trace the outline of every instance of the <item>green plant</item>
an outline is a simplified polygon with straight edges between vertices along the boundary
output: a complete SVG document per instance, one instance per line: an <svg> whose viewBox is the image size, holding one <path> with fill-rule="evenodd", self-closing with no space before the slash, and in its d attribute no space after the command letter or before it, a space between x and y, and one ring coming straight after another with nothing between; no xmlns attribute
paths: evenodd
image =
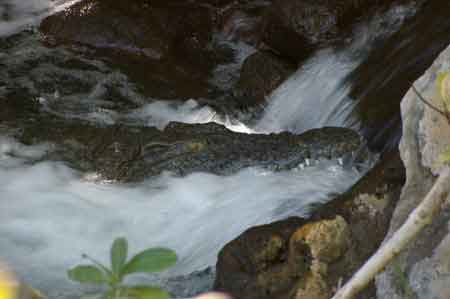
<svg viewBox="0 0 450 299"><path fill-rule="evenodd" d="M69 270L68 275L69 279L81 283L103 285L107 286L107 290L106 294L108 299L165 299L169 297L168 293L158 287L144 285L134 286L128 286L123 283L125 276L136 273L150 273L159 272L173 266L177 260L177 256L172 250L165 248L149 248L137 254L127 261L128 251L128 244L126 238L116 238L113 243L110 252L111 267L108 268L102 264L85 254L81 256L93 263L86 265L79 265Z"/></svg>

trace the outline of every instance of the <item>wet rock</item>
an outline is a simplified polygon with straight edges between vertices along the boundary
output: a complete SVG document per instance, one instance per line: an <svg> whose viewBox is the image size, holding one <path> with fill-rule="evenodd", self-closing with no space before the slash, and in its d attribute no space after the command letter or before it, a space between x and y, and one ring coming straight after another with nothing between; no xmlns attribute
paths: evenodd
<svg viewBox="0 0 450 299"><path fill-rule="evenodd" d="M93 53L87 49L83 50L94 55L99 56L104 55L112 64L129 69L128 73L143 81L154 82L155 87L150 91L153 96L166 97L198 97L207 95L207 83L208 77L214 66L214 56L211 50L214 16L212 9L205 4L185 1L168 2L164 1L139 1L129 2L102 0L84 0L77 3L66 10L46 18L41 24L40 29L46 36L48 41L52 44L67 44L78 50L83 49L76 45L92 47L98 50Z"/></svg>
<svg viewBox="0 0 450 299"><path fill-rule="evenodd" d="M250 229L224 247L219 254L216 267L217 271L214 289L227 292L238 298L274 298L273 290L289 291L295 282L295 279L291 278L288 272L284 266L288 258L288 248L289 240L292 235L305 221L298 218L292 218L287 220L276 222L270 225L255 227ZM283 249L275 259L271 260L269 265L262 267L256 263L255 254L267 250L268 245L274 236L281 239L284 245ZM272 281L266 278L262 277L270 269L274 269L269 277L273 277Z"/></svg>
<svg viewBox="0 0 450 299"><path fill-rule="evenodd" d="M406 167L407 181L402 191L402 195L390 223L388 238L403 224L412 210L421 202L432 186L443 165L439 160L442 153L448 150L450 146L450 126L444 118L426 105L422 103L416 94L410 89L402 100L401 109L403 124L403 134L400 145L401 155ZM441 299L448 298L448 286L450 282L450 258L448 253L450 218L450 198L448 198L441 207L441 211L427 228L417 236L416 240L409 245L407 249L386 268L385 272L377 277L377 290L378 298L389 299L405 298L408 294L418 299L433 298ZM439 56L420 79L414 82L417 90L433 105L443 110L442 99L436 87L436 79L440 73L450 71L450 47L447 47Z"/></svg>
<svg viewBox="0 0 450 299"><path fill-rule="evenodd" d="M259 232L255 239L261 247L252 246L255 250L255 256L250 254L249 261L242 259L242 256L227 256L225 249L233 252L235 248L229 249L225 247L223 254L219 256L218 269L218 274L215 287L220 290L230 292L237 296L239 290L240 298L328 298L331 293L331 289L326 278L329 263L333 262L344 254L348 246L350 231L346 222L342 217L338 216L334 219L325 220L309 223L297 229L293 228L291 236L287 238L279 231L280 225L275 223L271 228L276 225L276 230L268 230ZM235 273L228 273L229 277L225 277L226 273L221 274L222 267L232 266L227 263L234 258L238 258L239 262L252 265L251 270L257 270L253 279L251 273L244 279L242 274L234 277ZM263 265L257 257L273 248L274 244L273 240L276 240L275 253L270 260L264 258ZM283 225L294 224L296 220L287 220ZM233 285L228 285L229 281L233 281ZM241 241L247 244L250 240ZM221 283L227 284L225 288Z"/></svg>
<svg viewBox="0 0 450 299"><path fill-rule="evenodd" d="M294 288L295 292L295 298L325 298L330 298L331 290L326 280L326 276L328 271L328 264L343 256L349 245L350 239L350 231L346 222L340 215L333 219L309 223L303 226L294 233L290 240L289 267L295 273L302 273L298 268L298 261L300 258L300 265L304 267L302 259L305 254L305 246L308 250L309 264L309 271L300 277L296 287Z"/></svg>
<svg viewBox="0 0 450 299"><path fill-rule="evenodd" d="M309 274L305 280L302 285L299 286L297 290L294 299L326 299L330 298L331 293L326 283L321 276L316 276Z"/></svg>
<svg viewBox="0 0 450 299"><path fill-rule="evenodd" d="M0 112L0 124L3 122L15 121L18 119L24 118L38 112L39 106L38 102L23 89L8 89L5 87L0 93L0 99L1 103Z"/></svg>
<svg viewBox="0 0 450 299"><path fill-rule="evenodd" d="M328 44L339 37L355 23L357 22L358 18L383 2L366 0L362 1L341 0L337 1L324 0L318 1L312 0L302 1L281 0L275 1L268 11L265 21L263 39L265 44L282 55L298 62L301 61L310 54L317 46Z"/></svg>
<svg viewBox="0 0 450 299"><path fill-rule="evenodd" d="M234 41L242 41L254 46L258 46L261 41L261 37L263 24L263 18L266 11L272 3L272 1L260 0L251 0L247 1L232 1L221 6L218 13L219 17L218 28L225 35L227 39Z"/></svg>
<svg viewBox="0 0 450 299"><path fill-rule="evenodd" d="M295 247L299 244L308 246L312 258L318 262L329 263L334 261L343 255L348 246L349 240L349 230L348 225L341 216L337 216L334 220L325 220L314 223L308 223L294 233L290 240L291 247L294 254L294 256L296 251Z"/></svg>
<svg viewBox="0 0 450 299"><path fill-rule="evenodd" d="M97 119L99 123L111 123L118 114L126 112L144 104L150 99L144 96L138 85L131 81L126 75L98 60L90 59L73 53L62 48L46 48L40 41L36 33L29 31L0 40L0 101L2 106L0 110L0 122L11 122L35 118L44 111L71 119Z"/></svg>
<svg viewBox="0 0 450 299"><path fill-rule="evenodd" d="M350 96L358 101L357 110L363 125L363 133L369 141L369 145L372 149L379 150L385 148L396 148L402 134L400 111L400 102L414 80L421 76L439 54L447 46L450 39L450 3L445 1L426 1L418 9L417 13L412 19L406 20L397 33L386 40L378 43L378 45L364 62L356 68L350 78L353 85ZM380 61L387 61L381 64Z"/></svg>
<svg viewBox="0 0 450 299"><path fill-rule="evenodd" d="M150 127L129 127L119 126L97 127L91 124L73 123L48 116L22 125L23 134L19 138L26 143L51 142L57 147L47 158L68 161L73 167L86 171L95 171L108 179L128 181L141 180L149 176L157 175L164 171L170 171L177 175L184 175L194 172L209 172L217 174L231 174L245 167L259 166L274 170L285 170L294 168L307 159L336 159L356 151L362 145L359 135L351 130L340 128L327 128L312 130L300 135L295 135L288 133L265 135L235 133L216 123L189 125L191 124L171 123L163 131Z"/></svg>
<svg viewBox="0 0 450 299"><path fill-rule="evenodd" d="M233 93L239 104L245 107L265 104L266 97L296 70L296 66L288 61L286 61L279 57L268 51L260 51L253 54L246 59L242 67L240 77Z"/></svg>
<svg viewBox="0 0 450 299"><path fill-rule="evenodd" d="M401 188L404 182L404 171L398 153L384 153L376 166L348 191L316 210L310 219L292 218L282 221L249 229L237 238L226 245L220 252L217 264L216 290L228 292L240 299L256 298L261 299L269 298L273 299L330 298L340 282L349 278L379 246L388 229L388 223L400 194ZM373 285L362 294L363 298L376 298ZM261 256L271 256L271 258L257 259Z"/></svg>

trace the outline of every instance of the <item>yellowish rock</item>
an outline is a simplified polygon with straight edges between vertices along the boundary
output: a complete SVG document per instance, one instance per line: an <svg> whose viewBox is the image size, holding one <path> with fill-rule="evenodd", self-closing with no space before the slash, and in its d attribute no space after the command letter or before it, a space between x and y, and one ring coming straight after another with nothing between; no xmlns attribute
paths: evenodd
<svg viewBox="0 0 450 299"><path fill-rule="evenodd" d="M316 275L310 274L302 282L298 287L296 292L295 299L327 299L331 298L331 293L330 289L327 284L320 275Z"/></svg>
<svg viewBox="0 0 450 299"><path fill-rule="evenodd" d="M298 248L306 245L309 249L312 258L325 263L329 263L334 261L343 255L348 246L350 239L350 230L344 218L338 215L334 220L323 220L318 222L306 224L294 233L290 241L290 254L295 255Z"/></svg>
<svg viewBox="0 0 450 299"><path fill-rule="evenodd" d="M270 238L263 248L255 255L255 263L259 265L259 268L264 269L269 264L278 258L284 246L284 242L282 238L278 235L274 235L270 237Z"/></svg>

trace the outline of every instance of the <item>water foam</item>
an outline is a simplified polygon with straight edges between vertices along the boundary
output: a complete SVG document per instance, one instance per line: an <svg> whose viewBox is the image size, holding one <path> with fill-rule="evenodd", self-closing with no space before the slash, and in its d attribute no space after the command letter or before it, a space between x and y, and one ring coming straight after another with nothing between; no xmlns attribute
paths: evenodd
<svg viewBox="0 0 450 299"><path fill-rule="evenodd" d="M176 250L180 257L177 267L165 275L185 274L214 264L218 251L227 242L249 227L296 215L300 216L308 214L310 205L327 201L334 194L343 192L360 177L361 173L341 167L337 162L325 161L300 169L275 173L256 168L243 169L234 175L223 177L197 172L181 179L165 174L136 185L118 185L97 181L95 176L76 172L62 163L39 161L51 147L47 145L28 147L6 138L0 138L0 217L2 221L0 228L0 254L14 266L19 275L34 286L52 294L55 288L72 288L65 276L65 269L80 262L80 253L87 253L103 261L107 260L109 246L114 237L126 235L134 252L150 246L167 246ZM132 84L122 84L125 96L133 95L131 103L140 103L140 107L124 113L100 108L106 85L100 82L86 92L89 104L99 99L100 104L92 109L71 111L65 101L78 103L75 107L79 109L79 95L63 96L56 91L41 98L43 108L65 117L85 118L97 122L111 124L120 121L141 123L162 128L170 121L201 123L212 121L223 123L231 129L251 133L255 130L269 133L285 130L300 132L310 128L331 125L342 126L357 122L349 112L353 104L348 97L349 86L344 79L359 62L359 58L331 50L325 50L318 53L273 94L264 116L255 128L249 128L237 121L217 115L212 108L201 106L193 100L184 103L153 101L144 105L140 95L134 93ZM3 35L45 14L49 8L47 0L36 1L37 6L28 8L19 0L9 2L15 5L12 21L0 23Z"/></svg>
<svg viewBox="0 0 450 299"><path fill-rule="evenodd" d="M137 185L123 185L109 184L91 180L93 176L78 173L61 163L53 162L31 162L37 160L51 148L47 145L28 147L3 137L0 141L0 217L2 221L0 228L0 254L13 265L20 275L33 285L50 292L54 286L69 286L65 276L65 269L79 262L81 253L87 253L106 262L110 243L116 236L127 236L133 251L141 250L149 246L167 246L176 250L181 260L170 275L186 274L214 264L217 254L221 247L249 227L293 216L303 216L309 213L308 205L327 201L331 194L342 192L359 178L360 173L352 170L345 170L334 161L324 161L300 171L296 170L275 173L256 168L244 169L233 175L224 177L203 173L197 173L181 178L165 174Z"/></svg>
<svg viewBox="0 0 450 299"><path fill-rule="evenodd" d="M331 126L347 127L359 130L359 124L358 115L354 113L354 108L357 104L357 99L350 98L349 94L351 90L352 82L347 78L367 55L372 47L378 40L383 39L397 31L405 19L413 15L417 6L413 3L408 5L396 6L385 12L381 12L367 21L357 25L351 38L343 48L339 49L330 48L319 51L307 61L287 80L270 95L267 106L262 117L254 129L260 132L275 132L288 131L296 133L301 133L310 129Z"/></svg>

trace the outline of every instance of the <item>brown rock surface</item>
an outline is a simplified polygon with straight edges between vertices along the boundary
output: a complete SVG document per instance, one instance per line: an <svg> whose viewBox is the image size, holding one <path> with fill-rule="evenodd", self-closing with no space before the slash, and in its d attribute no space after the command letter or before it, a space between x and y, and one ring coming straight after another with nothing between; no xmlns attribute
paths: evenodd
<svg viewBox="0 0 450 299"><path fill-rule="evenodd" d="M355 1L351 0L305 0L301 1L283 0L277 0L270 8L265 19L265 25L263 31L263 40L266 45L283 56L288 57L296 61L301 61L310 54L312 50L321 45L327 44L340 37L354 24L358 21L358 18L383 4L396 2L391 0L380 1L364 0Z"/></svg>
<svg viewBox="0 0 450 299"><path fill-rule="evenodd" d="M250 229L224 247L220 253L217 265L217 276L214 289L228 292L240 299L259 299L328 298L335 290L340 281L346 279L363 264L368 257L376 250L383 239L388 228L388 223L404 180L403 166L400 161L397 153L386 153L377 165L349 191L318 209L309 220L294 218ZM373 285L364 294L365 298L375 298ZM276 253L262 260L254 257L267 256L267 252Z"/></svg>
<svg viewBox="0 0 450 299"><path fill-rule="evenodd" d="M150 81L151 85L164 86L159 88L154 87L151 95L169 98L174 96L187 97L198 97L207 95L207 80L215 64L214 55L211 50L212 35L214 30L214 11L208 5L183 1L168 2L164 1L138 1L130 2L102 0L83 0L63 11L46 18L41 24L40 29L45 35L51 44L66 44L80 50L79 45L91 47L97 51L95 55L104 55L114 64L129 70L130 76L138 79ZM171 89L175 90L174 94L169 93Z"/></svg>
<svg viewBox="0 0 450 299"><path fill-rule="evenodd" d="M242 67L239 80L234 89L234 94L241 106L251 106L264 104L267 96L274 90L297 69L295 65L268 51L259 51L249 56L245 61Z"/></svg>

